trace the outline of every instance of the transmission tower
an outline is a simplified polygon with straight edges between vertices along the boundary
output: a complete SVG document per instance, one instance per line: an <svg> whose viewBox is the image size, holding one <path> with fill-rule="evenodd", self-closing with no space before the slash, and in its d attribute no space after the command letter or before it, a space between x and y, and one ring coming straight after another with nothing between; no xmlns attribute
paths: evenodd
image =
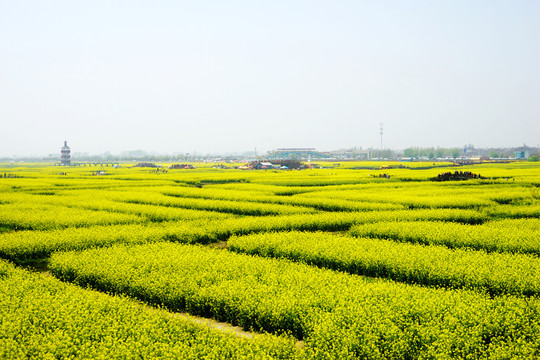
<svg viewBox="0 0 540 360"><path fill-rule="evenodd" d="M381 153L383 149L383 123L380 123L379 126L380 128L380 132L379 132L381 139Z"/></svg>

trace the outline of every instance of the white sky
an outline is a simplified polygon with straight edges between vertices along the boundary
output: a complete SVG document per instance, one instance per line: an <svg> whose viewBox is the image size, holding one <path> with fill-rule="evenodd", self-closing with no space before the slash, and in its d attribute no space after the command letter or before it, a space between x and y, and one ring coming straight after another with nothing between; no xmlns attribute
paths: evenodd
<svg viewBox="0 0 540 360"><path fill-rule="evenodd" d="M263 1L54 1L0 0L0 156L56 154L66 139L73 151L94 153L141 149L166 153L263 151L284 147L314 147L320 150L380 146L379 123L384 123L383 147L397 149L415 146L459 147L472 142L476 147L536 145L540 144L540 0L366 1Z"/></svg>

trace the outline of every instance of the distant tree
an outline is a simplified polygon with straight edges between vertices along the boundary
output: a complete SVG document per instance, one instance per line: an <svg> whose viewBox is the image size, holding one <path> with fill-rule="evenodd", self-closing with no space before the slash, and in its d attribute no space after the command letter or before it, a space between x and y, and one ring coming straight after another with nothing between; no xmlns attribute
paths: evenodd
<svg viewBox="0 0 540 360"><path fill-rule="evenodd" d="M419 148L415 147L411 147L404 150L403 156L406 157L418 157L419 155Z"/></svg>
<svg viewBox="0 0 540 360"><path fill-rule="evenodd" d="M528 160L528 161L533 162L538 162L539 160L539 159L538 155L533 155L529 157Z"/></svg>
<svg viewBox="0 0 540 360"><path fill-rule="evenodd" d="M461 148L426 148L412 147L404 150L403 155L405 157L411 157L416 158L423 157L427 157L431 159L436 158L443 158L447 157L456 158L461 155Z"/></svg>
<svg viewBox="0 0 540 360"><path fill-rule="evenodd" d="M298 169L300 168L302 164L300 161L291 159L286 159L288 160L271 160L271 163L278 165L285 166L290 169Z"/></svg>
<svg viewBox="0 0 540 360"><path fill-rule="evenodd" d="M493 158L499 158L501 157L499 153L493 150L488 153L488 157Z"/></svg>
<svg viewBox="0 0 540 360"><path fill-rule="evenodd" d="M380 158L378 159L385 158L393 158L395 157L395 153L392 150L388 149L380 150L376 150L372 149L372 158Z"/></svg>

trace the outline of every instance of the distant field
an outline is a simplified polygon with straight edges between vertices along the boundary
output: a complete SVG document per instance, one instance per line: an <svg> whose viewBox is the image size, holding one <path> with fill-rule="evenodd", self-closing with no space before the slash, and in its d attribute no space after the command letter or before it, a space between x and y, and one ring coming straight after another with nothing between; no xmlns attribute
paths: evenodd
<svg viewBox="0 0 540 360"><path fill-rule="evenodd" d="M540 358L540 164L523 162L452 167L448 164L380 162L318 162L320 169L300 170L242 170L215 168L215 164L193 164L197 168L161 171L124 164L119 167L57 167L46 164L0 164L0 359L45 358L245 358L310 359ZM177 312L212 319L258 333L251 339L180 317ZM484 178L461 181L432 182L428 179L447 171L474 172Z"/></svg>

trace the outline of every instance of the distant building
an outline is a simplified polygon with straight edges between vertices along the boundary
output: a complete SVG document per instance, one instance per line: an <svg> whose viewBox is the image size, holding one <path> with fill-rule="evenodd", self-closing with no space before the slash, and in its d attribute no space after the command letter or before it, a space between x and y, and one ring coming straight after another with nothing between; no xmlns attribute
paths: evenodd
<svg viewBox="0 0 540 360"><path fill-rule="evenodd" d="M371 150L364 150L351 149L347 150L339 150L328 152L327 155L334 159L345 160L371 160L372 156Z"/></svg>
<svg viewBox="0 0 540 360"><path fill-rule="evenodd" d="M372 154L371 150L357 150L356 153L356 158L359 159L367 160L371 160L372 156Z"/></svg>
<svg viewBox="0 0 540 360"><path fill-rule="evenodd" d="M269 153L268 158L272 160L304 160L319 159L317 160L330 158L330 156L316 151L315 148L281 148Z"/></svg>
<svg viewBox="0 0 540 360"><path fill-rule="evenodd" d="M67 140L66 142L65 140L64 145L61 149L61 164L64 165L70 165L71 161L71 152L70 148L67 144Z"/></svg>
<svg viewBox="0 0 540 360"><path fill-rule="evenodd" d="M530 157L531 155L531 150L533 150L533 148L529 147L524 144L524 146L517 148L516 148L514 153L516 159L526 159Z"/></svg>
<svg viewBox="0 0 540 360"><path fill-rule="evenodd" d="M260 162L255 165L255 169L273 169L274 167L274 165L272 163L268 162Z"/></svg>

